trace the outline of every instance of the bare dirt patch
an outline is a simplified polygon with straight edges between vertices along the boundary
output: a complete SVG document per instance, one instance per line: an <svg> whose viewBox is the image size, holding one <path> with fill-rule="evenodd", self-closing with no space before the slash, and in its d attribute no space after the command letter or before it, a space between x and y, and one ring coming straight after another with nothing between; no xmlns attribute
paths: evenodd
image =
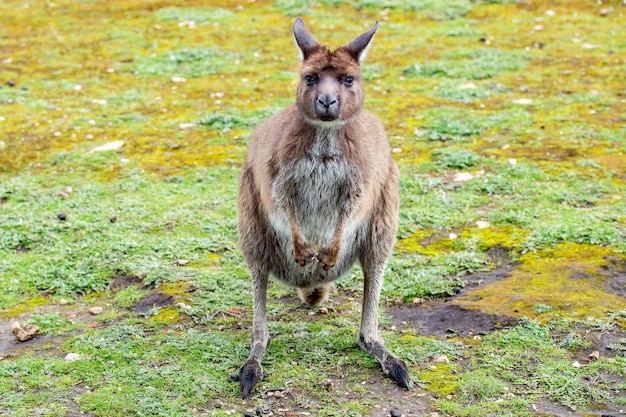
<svg viewBox="0 0 626 417"><path fill-rule="evenodd" d="M174 300L173 296L165 294L161 292L153 292L148 295L135 303L133 307L134 312L141 314L145 314L149 312L152 308L160 308L167 307L173 304Z"/></svg>
<svg viewBox="0 0 626 417"><path fill-rule="evenodd" d="M132 285L138 285L143 284L143 280L141 278L134 276L129 276L119 275L121 276L116 276L112 278L112 282L109 288L113 291L117 291L128 287Z"/></svg>
<svg viewBox="0 0 626 417"><path fill-rule="evenodd" d="M607 289L612 292L618 295L626 296L626 259L611 259L610 258L611 262L603 268L607 278Z"/></svg>
<svg viewBox="0 0 626 417"><path fill-rule="evenodd" d="M487 254L498 267L490 271L471 274L462 277L466 284L465 288L456 295L442 299L437 299L414 305L401 307L388 310L388 314L392 317L394 324L398 325L404 322L416 330L422 335L442 337L459 336L465 337L475 335L486 334L496 329L513 326L517 323L518 319L507 315L487 314L477 310L468 309L450 302L457 298L459 294L468 289L480 288L496 281L508 278L511 272L517 265L508 261L508 249L500 246L494 246Z"/></svg>
<svg viewBox="0 0 626 417"><path fill-rule="evenodd" d="M405 322L422 335L442 337L461 336L463 337L486 334L496 329L513 326L519 321L515 318L503 315L486 314L476 310L470 310L448 302L449 300L437 300L415 307L403 307L389 311L395 325Z"/></svg>

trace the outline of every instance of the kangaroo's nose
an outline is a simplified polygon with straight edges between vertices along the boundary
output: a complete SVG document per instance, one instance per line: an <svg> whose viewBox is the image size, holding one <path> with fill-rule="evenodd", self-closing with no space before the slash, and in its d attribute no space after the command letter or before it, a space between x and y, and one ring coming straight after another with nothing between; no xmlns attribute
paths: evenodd
<svg viewBox="0 0 626 417"><path fill-rule="evenodd" d="M336 97L328 94L318 97L318 103L325 107L327 109L334 105L338 104L337 103Z"/></svg>
<svg viewBox="0 0 626 417"><path fill-rule="evenodd" d="M318 96L315 103L315 113L318 118L325 121L331 121L337 119L339 116L339 104L337 96L330 94L323 94Z"/></svg>

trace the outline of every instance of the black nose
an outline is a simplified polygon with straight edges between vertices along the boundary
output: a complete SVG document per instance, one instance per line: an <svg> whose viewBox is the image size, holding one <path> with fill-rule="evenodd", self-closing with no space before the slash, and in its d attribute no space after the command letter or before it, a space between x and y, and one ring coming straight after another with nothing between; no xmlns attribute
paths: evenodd
<svg viewBox="0 0 626 417"><path fill-rule="evenodd" d="M325 107L324 108L328 109L332 106L336 105L337 103L336 97L328 94L322 96L318 97L318 104L319 104Z"/></svg>
<svg viewBox="0 0 626 417"><path fill-rule="evenodd" d="M324 94L317 97L315 104L315 112L318 117L323 120L333 120L337 118L339 114L339 107L337 97L334 95L328 94Z"/></svg>

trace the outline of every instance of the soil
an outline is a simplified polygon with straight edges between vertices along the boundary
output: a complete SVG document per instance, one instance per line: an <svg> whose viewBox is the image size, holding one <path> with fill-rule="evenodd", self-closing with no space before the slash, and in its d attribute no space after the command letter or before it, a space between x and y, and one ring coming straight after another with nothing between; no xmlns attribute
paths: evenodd
<svg viewBox="0 0 626 417"><path fill-rule="evenodd" d="M146 314L152 309L156 307L160 308L167 307L173 304L174 300L173 296L165 294L161 292L153 292L148 295L135 303L133 307L134 312L141 314Z"/></svg>
<svg viewBox="0 0 626 417"><path fill-rule="evenodd" d="M420 335L442 337L484 335L496 329L514 326L519 320L510 316L486 314L479 311L466 309L460 306L449 303L449 299L445 300L437 300L423 304L417 307L402 307L389 311L395 326L407 324L418 331Z"/></svg>
<svg viewBox="0 0 626 417"><path fill-rule="evenodd" d="M361 374L356 382L350 374L354 372L354 369L345 369L345 374L340 374L336 377L320 382L320 386L334 396L339 396L348 400L371 401L373 404L370 416L375 417L390 417L392 409L401 412L403 417L414 417L429 415L430 406L432 399L423 391L419 389L404 390L398 387L391 381L383 376L377 368L372 370L368 369L361 370ZM320 403L319 399L307 398L301 394L292 392L289 386L283 387L270 387L258 390L258 394L243 403L242 411L249 411L253 413L260 406L266 414L272 412L275 417L287 417L315 415L315 406ZM362 386L367 392L362 393L353 389L356 384Z"/></svg>
<svg viewBox="0 0 626 417"><path fill-rule="evenodd" d="M626 296L626 259L611 259L611 262L605 267L605 271L607 278L607 288L609 291L622 296Z"/></svg>
<svg viewBox="0 0 626 417"><path fill-rule="evenodd" d="M443 337L459 336L463 337L486 334L496 329L514 326L520 320L511 316L487 314L477 310L466 309L461 306L450 303L464 291L483 287L495 281L507 278L516 265L508 261L508 249L495 245L487 254L498 267L490 271L471 274L462 277L466 284L465 288L454 296L432 300L419 304L404 306L388 310L388 314L392 317L394 325L408 325L418 331L421 335Z"/></svg>

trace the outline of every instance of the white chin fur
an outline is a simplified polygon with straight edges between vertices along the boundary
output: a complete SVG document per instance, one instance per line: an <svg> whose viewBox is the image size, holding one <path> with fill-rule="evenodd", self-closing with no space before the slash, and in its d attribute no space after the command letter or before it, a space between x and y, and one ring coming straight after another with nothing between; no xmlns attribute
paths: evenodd
<svg viewBox="0 0 626 417"><path fill-rule="evenodd" d="M310 124L320 128L329 129L339 128L345 125L349 120L342 120L324 121L316 119L312 119L308 117L305 116L305 120Z"/></svg>

